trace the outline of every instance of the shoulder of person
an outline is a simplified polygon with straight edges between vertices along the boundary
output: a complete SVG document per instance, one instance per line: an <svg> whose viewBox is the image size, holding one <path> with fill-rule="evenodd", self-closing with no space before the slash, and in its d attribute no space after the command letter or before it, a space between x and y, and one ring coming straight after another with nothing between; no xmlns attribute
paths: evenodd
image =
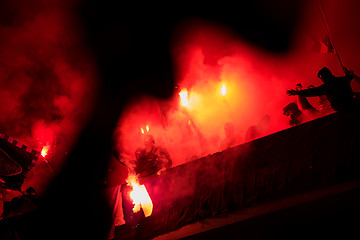
<svg viewBox="0 0 360 240"><path fill-rule="evenodd" d="M154 147L156 148L156 151L165 152L167 152L166 148L159 146Z"/></svg>

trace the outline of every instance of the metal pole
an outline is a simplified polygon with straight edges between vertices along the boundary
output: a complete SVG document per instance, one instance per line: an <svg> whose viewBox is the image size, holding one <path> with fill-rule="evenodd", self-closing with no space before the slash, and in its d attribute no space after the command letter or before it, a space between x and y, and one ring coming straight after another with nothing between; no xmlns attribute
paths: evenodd
<svg viewBox="0 0 360 240"><path fill-rule="evenodd" d="M340 64L344 71L345 68L342 63L341 59L340 58L333 42L331 36L329 28L325 14L325 13L322 6L321 0L318 0L318 3L323 20L325 25L329 40L334 50L334 52L336 55Z"/></svg>

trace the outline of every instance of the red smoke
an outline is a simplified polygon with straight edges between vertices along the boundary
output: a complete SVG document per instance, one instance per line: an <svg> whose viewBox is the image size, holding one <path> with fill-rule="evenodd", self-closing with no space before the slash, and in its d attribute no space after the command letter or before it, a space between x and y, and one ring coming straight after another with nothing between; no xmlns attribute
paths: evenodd
<svg viewBox="0 0 360 240"><path fill-rule="evenodd" d="M50 146L49 152L55 153L52 160L48 159L52 167L56 169L61 165L67 152L75 141L77 135L91 105L93 93L95 72L87 52L81 41L80 31L70 13L72 5L65 1L50 5L47 1L38 0L25 2L21 1L7 1L4 10L8 13L0 20L0 37L1 41L0 48L0 99L0 132L11 136L39 152L45 146ZM33 183L32 186L37 187L38 183Z"/></svg>
<svg viewBox="0 0 360 240"><path fill-rule="evenodd" d="M295 33L290 51L284 54L276 55L265 51L240 38L224 27L202 22L193 22L181 25L175 35L173 47L174 60L177 66L177 82L178 88L171 99L164 101L145 97L137 101L132 102L119 121L118 132L122 133L114 140L122 152L133 158L135 149L139 147L143 147L142 136L138 131L140 127L149 122L157 144L164 146L168 149L175 165L182 164L195 158L218 152L220 143L224 137L224 126L227 121L234 124L236 133L244 141L249 128L261 125L264 136L289 127L288 118L284 116L282 110L287 104L297 99L286 95L286 89L295 88L296 83L301 83L305 88L312 84L317 86L322 83L317 77L317 71L326 65L333 69L334 75L341 75L336 57L332 54L322 55L311 51L307 44L306 39L316 26L321 26L321 18L318 11L316 16L311 15L312 23L308 24L308 11L314 14L316 6L309 4L309 10L305 11L302 21ZM179 93L186 88L188 92L188 106L181 106ZM319 103L315 97L308 100L318 109ZM227 91L225 97L220 93L224 83ZM317 30L320 37L325 29L321 28Z"/></svg>
<svg viewBox="0 0 360 240"><path fill-rule="evenodd" d="M175 165L182 164L192 159L216 152L225 135L224 128L225 123L233 122L236 133L244 141L248 129L260 123L264 116L269 116L270 120L265 126L264 134L269 134L288 127L288 120L282 113L283 107L296 99L286 95L286 89L294 88L297 83L302 83L305 88L311 84L316 86L321 83L316 76L318 70L324 66L330 67L336 75L342 75L341 69L334 54L322 55L307 50L303 40L309 35L322 40L326 32L316 5L309 3L302 13L302 20L295 32L291 51L280 55L271 54L246 41L222 26L210 22L186 21L174 33L172 45L173 62L177 69L176 76L178 86L172 98L167 100L160 100L144 96L130 102L120 118L118 127L114 133L114 147L133 160L135 149L143 146L141 129L149 125L149 132L154 135L157 144L162 145L168 149ZM0 15L0 99L0 132L10 135L29 146L40 151L44 145L50 145L54 154L53 164L60 164L75 141L94 99L96 71L83 41L81 28L71 15L73 6L71 1L58 1L51 3L41 0L33 1L7 1ZM338 13L355 12L352 1L345 1L337 4L324 5L328 17L334 40L346 66L360 74L355 58L360 55L359 47L355 44L360 37L353 34L356 24L352 16ZM178 93L183 89L188 89L189 107L181 107ZM227 92L224 97L220 91L224 83ZM353 28L343 28L350 22ZM317 107L316 99L309 100Z"/></svg>
<svg viewBox="0 0 360 240"><path fill-rule="evenodd" d="M117 141L121 149L133 159L135 149L143 146L142 136L137 129L147 123L151 124L151 132L154 136L157 144L162 145L168 149L175 165L181 164L198 157L217 152L224 135L224 126L227 121L234 124L236 133L244 140L246 132L251 125L256 125L264 116L269 115L272 121L263 134L268 134L287 127L287 120L282 114L282 109L290 100L285 93L286 89L291 86L284 84L291 76L276 67L280 59L267 54L244 42L221 28L213 28L206 25L200 25L183 32L185 36L182 41L177 41L174 46L175 59L178 64L178 90L174 94L173 98L163 102L146 97L130 104L119 122L120 137ZM179 95L185 89L187 90L188 104L184 106ZM225 84L227 94L220 92Z"/></svg>

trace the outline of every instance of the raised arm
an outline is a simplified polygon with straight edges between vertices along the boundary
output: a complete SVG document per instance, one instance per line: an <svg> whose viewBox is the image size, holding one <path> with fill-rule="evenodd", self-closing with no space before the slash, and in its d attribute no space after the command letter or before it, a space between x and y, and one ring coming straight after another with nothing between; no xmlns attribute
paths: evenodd
<svg viewBox="0 0 360 240"><path fill-rule="evenodd" d="M320 85L322 86L307 89L301 90L295 90L293 89L287 90L287 94L290 95L298 95L306 97L312 97L316 96L325 95L325 87L324 85Z"/></svg>

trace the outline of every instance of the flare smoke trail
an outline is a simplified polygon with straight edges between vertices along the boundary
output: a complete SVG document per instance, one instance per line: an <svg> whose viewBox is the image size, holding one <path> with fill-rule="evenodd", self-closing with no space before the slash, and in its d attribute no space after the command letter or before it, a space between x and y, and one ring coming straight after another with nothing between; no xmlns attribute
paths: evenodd
<svg viewBox="0 0 360 240"><path fill-rule="evenodd" d="M118 142L122 151L132 157L136 148L143 146L140 128L148 124L150 125L150 133L154 135L157 144L164 145L169 151L176 166L192 159L219 151L219 145L224 136L224 126L226 122L232 122L235 126L236 132L243 140L247 130L250 126L255 125L265 116L269 115L271 120L264 130L265 135L286 128L287 120L282 114L282 108L290 101L284 92L289 87L286 83L289 78L297 78L290 71L280 68L282 60L278 57L269 55L242 41L226 31L203 26L185 33L186 37L182 41L178 41L174 47L174 55L178 65L178 88L172 99L164 101L145 97L130 104L120 120L118 130L120 138ZM188 106L181 106L179 93L183 88L188 91ZM225 95L221 94L221 87L225 84L227 90Z"/></svg>
<svg viewBox="0 0 360 240"><path fill-rule="evenodd" d="M0 91L1 104L0 109L0 132L5 133L20 141L26 145L39 151L46 145L50 146L49 153L56 153L50 163L55 168L61 165L66 153L71 147L91 105L94 85L94 71L84 46L81 45L80 36L77 27L69 13L71 5L65 1L55 4L50 4L45 1L39 0L37 1L5 1L6 6L3 11L0 26L0 82L1 86ZM37 183L31 184L36 187ZM34 178L38 177L34 173Z"/></svg>
<svg viewBox="0 0 360 240"><path fill-rule="evenodd" d="M322 83L316 76L318 70L325 65L330 66L336 75L342 74L336 66L336 58L330 55L324 56L306 49L306 44L303 39L321 21L321 15L316 16L313 8L309 8L304 14L304 18L301 24L295 33L291 49L286 53L276 55L265 51L240 38L227 29L203 23L188 25L183 28L179 38L174 41L173 54L177 67L178 88L172 99L164 101L145 97L137 102L132 102L119 121L118 132L122 132L117 142L128 155L133 159L135 149L143 146L142 135L139 130L142 125L150 123L150 133L154 135L157 144L162 145L168 149L175 165L184 163L192 159L219 151L219 145L224 137L224 123L233 122L236 132L244 142L248 128L262 124L264 136L289 127L288 120L283 114L282 109L295 99L286 95L286 90L294 88L297 83L302 83L305 88L311 84L318 86ZM188 91L189 106L185 107L181 105L178 93L184 89ZM222 85L226 85L227 92L224 97L220 92ZM318 107L318 100L309 98L314 107ZM310 20L305 18L309 16L308 12L312 13ZM325 31L319 29L318 35Z"/></svg>
<svg viewBox="0 0 360 240"><path fill-rule="evenodd" d="M282 107L296 99L287 97L285 91L301 82L305 87L311 84L319 85L320 81L316 77L317 71L325 65L330 66L336 75L342 74L334 63L336 59L329 56L321 56L316 53L304 54L299 37L307 31L321 39L324 32L322 21L315 5L315 10L304 11L304 23L295 35L291 51L280 55L274 55L260 49L219 25L214 26L210 23L204 23L184 25L177 33L173 43L173 59L177 69L177 88L173 97L167 100L159 100L144 96L130 103L119 121L119 126L114 135L114 146L133 159L135 149L142 146L142 135L140 129L149 124L149 132L154 135L157 144L162 145L169 150L175 166L195 158L216 152L224 136L224 123L233 122L237 134L244 140L249 127L257 125L264 116L269 116L271 121L267 124L266 135L288 127L287 120L282 114ZM24 1L5 1L0 16L0 97L3 104L0 105L0 131L14 137L25 144L40 151L42 146L47 145L56 146L56 164L61 164L64 155L74 142L92 102L95 86L95 70L81 38L81 28L71 16L72 3L68 1L58 1L52 4L42 0ZM346 66L358 73L355 63L358 50L357 37L348 37L351 29L355 29L357 23L351 18L356 14L341 16L341 12L355 12L357 8L351 6L352 1L343 1L338 9L339 4L329 4L325 6L339 51L342 55ZM186 107L180 105L178 91L187 88L190 106ZM223 96L218 92L224 83L228 92ZM352 28L344 28L349 22ZM49 151L55 151L53 146Z"/></svg>

